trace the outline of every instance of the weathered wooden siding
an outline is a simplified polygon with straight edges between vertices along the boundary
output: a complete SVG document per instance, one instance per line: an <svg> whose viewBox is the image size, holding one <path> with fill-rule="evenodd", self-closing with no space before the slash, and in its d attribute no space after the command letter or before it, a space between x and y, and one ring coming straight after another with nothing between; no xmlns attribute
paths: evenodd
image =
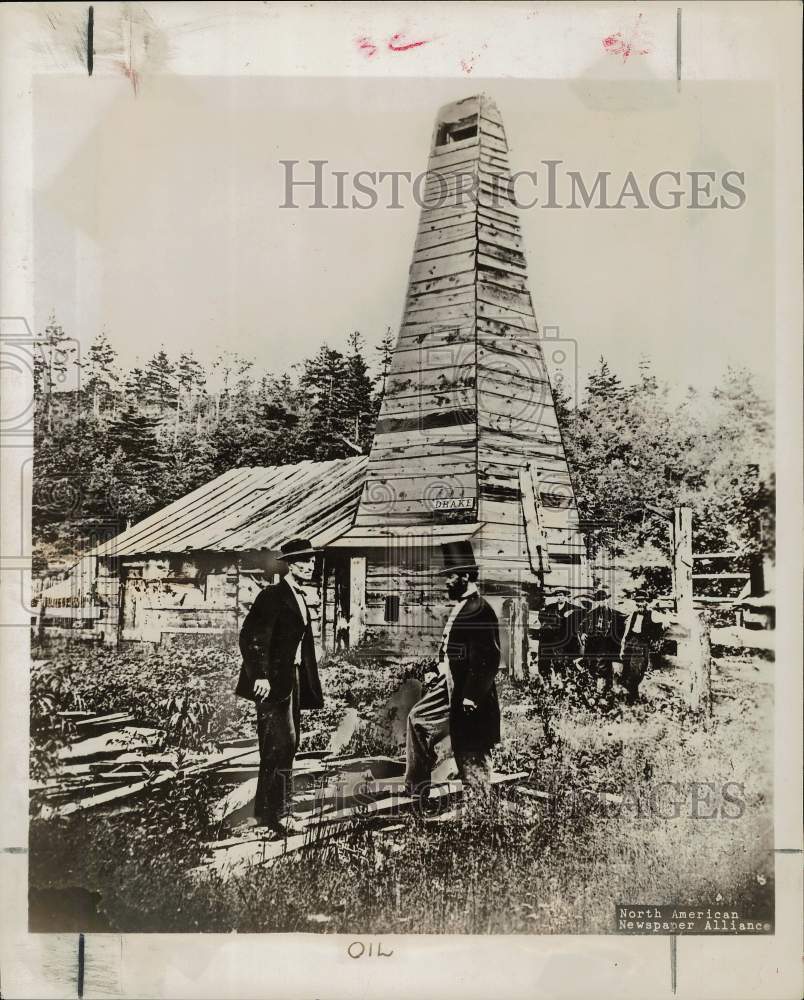
<svg viewBox="0 0 804 1000"><path fill-rule="evenodd" d="M228 636L235 643L243 621L258 593L267 585L280 579L258 568L265 556L260 553L200 553L180 557L164 555L122 558L117 566L111 560L99 558L99 588L107 581L107 604L97 628L104 634L104 642L133 641L158 643L168 638L204 634ZM318 586L312 586L306 595L317 642L321 639L321 594Z"/></svg>
<svg viewBox="0 0 804 1000"><path fill-rule="evenodd" d="M435 655L439 646L450 605L443 586L443 578L434 574L433 570L440 564L439 556L428 546L411 545L367 550L364 642L375 648L414 655ZM388 620L388 611L394 620Z"/></svg>
<svg viewBox="0 0 804 1000"><path fill-rule="evenodd" d="M436 123L417 237L414 246L405 306L369 462L368 472L355 523L359 528L392 524L406 525L433 524L433 500L442 497L477 498L476 270L478 246L478 228L475 198L469 191L479 185L479 137L439 144L439 130L445 122L480 114L480 100L473 98L455 105ZM367 604L367 624L377 611ZM417 613L403 605L405 620Z"/></svg>
<svg viewBox="0 0 804 1000"><path fill-rule="evenodd" d="M477 208L478 258L476 273L476 327L477 355L479 520L485 524L477 536L477 549L487 586L500 587L533 581L534 575L528 548L519 479L520 470L534 462L539 472L539 499L549 554L549 570L544 574L547 586L587 587L584 540L578 529L577 506L562 443L527 280L525 253L517 212L508 195L507 180L510 176L505 136L498 110L489 102L483 102L480 120L480 194Z"/></svg>

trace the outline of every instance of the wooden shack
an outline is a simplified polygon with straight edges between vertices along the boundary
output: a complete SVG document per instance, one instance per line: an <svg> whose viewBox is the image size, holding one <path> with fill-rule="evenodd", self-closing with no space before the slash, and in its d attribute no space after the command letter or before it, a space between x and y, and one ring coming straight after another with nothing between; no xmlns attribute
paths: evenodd
<svg viewBox="0 0 804 1000"><path fill-rule="evenodd" d="M94 549L87 557L95 564L90 587L97 612L94 628L110 643L131 641L158 643L168 639L217 636L233 640L259 589L278 579L284 567L276 561L280 544L292 537L306 537L322 549L352 523L365 476L367 457L358 456L346 459L262 468L239 468L223 474ZM349 556L337 551L326 556L321 577L308 595L319 643L334 649L336 622L344 617L348 595L341 581L349 581Z"/></svg>
<svg viewBox="0 0 804 1000"><path fill-rule="evenodd" d="M470 539L481 571L481 587L508 621L527 598L533 606L542 592L561 585L577 591L589 588L586 551L531 298L521 230L511 188L506 134L499 111L491 99L480 95L441 108L434 124L425 194L410 270L404 310L354 525L328 549L349 551L352 636L394 648L428 652L437 646L448 610L441 580L432 573L440 564L439 543L460 538Z"/></svg>

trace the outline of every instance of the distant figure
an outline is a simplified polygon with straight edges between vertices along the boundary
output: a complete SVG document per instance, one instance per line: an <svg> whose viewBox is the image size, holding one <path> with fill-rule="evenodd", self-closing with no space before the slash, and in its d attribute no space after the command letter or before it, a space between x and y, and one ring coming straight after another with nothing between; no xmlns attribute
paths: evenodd
<svg viewBox="0 0 804 1000"><path fill-rule="evenodd" d="M491 779L491 748L500 741L500 713L495 683L500 660L498 619L493 609L478 593L477 582L479 573L470 543L462 541L442 545L445 567L439 572L444 575L447 594L454 603L444 630L437 667L425 676L425 696L412 707L407 722L405 787L420 805L427 801L431 773L435 762L435 745L449 734L456 764L463 783L465 800L471 804L489 792Z"/></svg>
<svg viewBox="0 0 804 1000"><path fill-rule="evenodd" d="M546 604L539 614L541 625L539 632L539 651L538 655L539 673L544 682L561 682L566 677L573 660L581 653L577 633L577 607L568 601L569 593L565 588L555 590L553 602Z"/></svg>
<svg viewBox="0 0 804 1000"><path fill-rule="evenodd" d="M639 687L649 667L651 647L662 635L663 625L661 617L648 608L648 593L643 590L637 590L633 596L637 607L626 619L620 654L623 666L621 682L629 702L634 703L638 698Z"/></svg>
<svg viewBox="0 0 804 1000"><path fill-rule="evenodd" d="M580 639L584 647L584 664L599 691L610 690L612 686L614 661L619 659L623 629L623 616L610 606L610 592L603 587L593 593L594 606L580 621Z"/></svg>
<svg viewBox="0 0 804 1000"><path fill-rule="evenodd" d="M300 709L323 708L323 698L318 673L311 618L302 588L310 583L314 577L316 552L306 539L294 539L280 546L281 559L288 567L287 576L258 594L243 624L240 635L240 646L243 662L235 694L256 702L260 765L255 803L255 817L258 825L266 826L282 837L300 830L290 814L293 763L300 739Z"/></svg>
<svg viewBox="0 0 804 1000"><path fill-rule="evenodd" d="M336 651L345 651L349 649L349 621L340 607L337 613L335 625L335 647Z"/></svg>

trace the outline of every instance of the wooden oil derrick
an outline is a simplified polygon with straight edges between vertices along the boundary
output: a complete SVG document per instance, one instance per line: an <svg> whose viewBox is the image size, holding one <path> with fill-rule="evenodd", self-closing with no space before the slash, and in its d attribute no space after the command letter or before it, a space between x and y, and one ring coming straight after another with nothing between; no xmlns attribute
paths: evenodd
<svg viewBox="0 0 804 1000"><path fill-rule="evenodd" d="M563 585L573 591L587 590L585 547L530 294L522 236L512 189L507 140L500 112L488 96L475 96L440 109L434 126L423 205L409 275L404 310L369 459L367 476L353 528L334 544L355 549L366 559L364 625L439 639L447 604L440 588L431 588L432 569L439 564L438 542L459 537L469 538L480 567L483 592L504 600Z"/></svg>

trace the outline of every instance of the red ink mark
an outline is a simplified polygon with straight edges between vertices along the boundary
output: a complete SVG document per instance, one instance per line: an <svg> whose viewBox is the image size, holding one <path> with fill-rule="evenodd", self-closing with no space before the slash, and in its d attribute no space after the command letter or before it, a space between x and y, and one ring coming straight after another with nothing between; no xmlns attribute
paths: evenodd
<svg viewBox="0 0 804 1000"><path fill-rule="evenodd" d="M130 81L132 85L135 98L138 94L140 77L137 71L131 66L122 61L117 61L117 64L124 74Z"/></svg>
<svg viewBox="0 0 804 1000"><path fill-rule="evenodd" d="M404 39L404 35L400 33L395 33L388 41L388 50L395 52L403 52L428 44L429 40L423 40L412 42L399 44L402 39Z"/></svg>
<svg viewBox="0 0 804 1000"><path fill-rule="evenodd" d="M476 61L480 58L480 53L476 52L470 55L467 59L461 59L460 64L463 71L467 75L471 74L475 66ZM484 43L481 47L481 51L484 51L488 46Z"/></svg>
<svg viewBox="0 0 804 1000"><path fill-rule="evenodd" d="M646 45L645 41L640 39L640 22L643 16L641 13L637 16L635 25L627 40L620 31L602 39L602 43L608 54L620 55L625 63L631 54L646 55L650 52L650 48L637 48L637 45Z"/></svg>
<svg viewBox="0 0 804 1000"><path fill-rule="evenodd" d="M368 59L374 56L378 50L377 47L370 38L363 36L356 38L356 43L359 49L363 51Z"/></svg>

